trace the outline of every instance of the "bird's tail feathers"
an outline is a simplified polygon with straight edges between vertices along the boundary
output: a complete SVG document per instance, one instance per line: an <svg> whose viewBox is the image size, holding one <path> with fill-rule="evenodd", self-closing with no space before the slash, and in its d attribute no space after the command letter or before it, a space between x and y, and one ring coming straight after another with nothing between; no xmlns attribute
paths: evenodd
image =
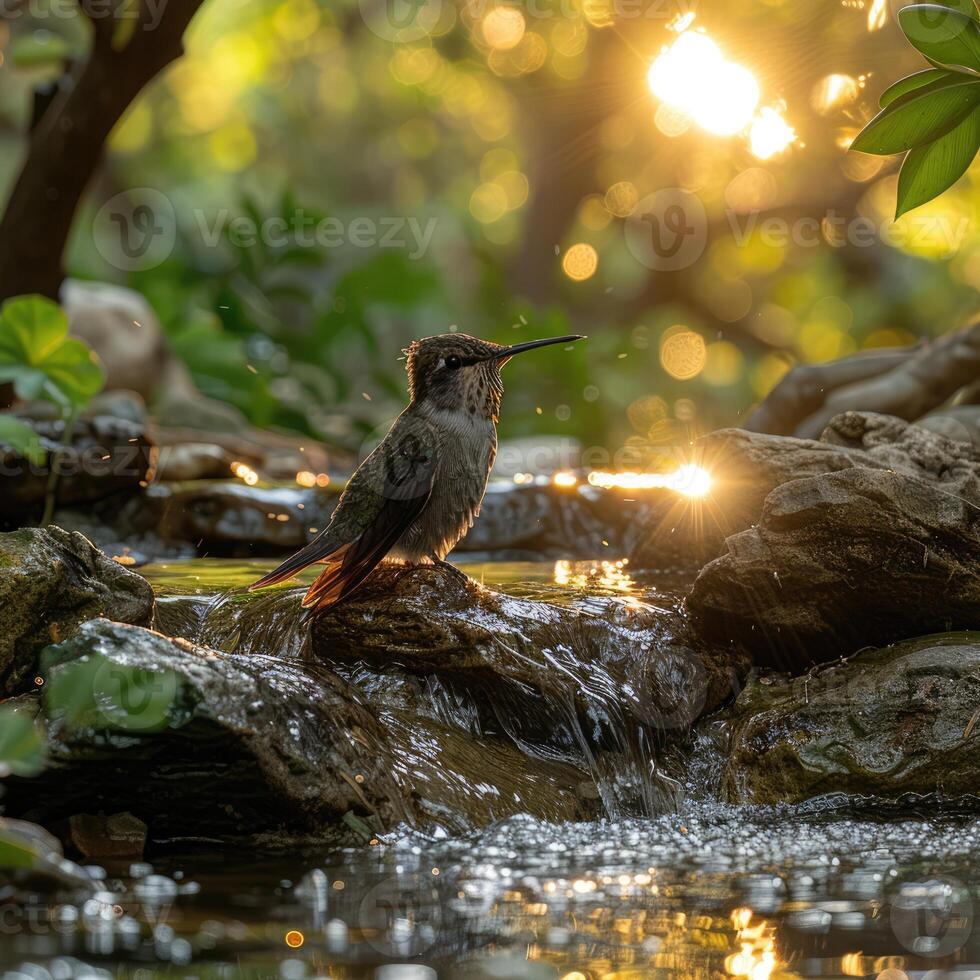
<svg viewBox="0 0 980 980"><path fill-rule="evenodd" d="M282 563L274 570L249 586L249 591L253 591L286 581L311 565L330 560L340 560L347 549L345 545L335 548L324 547L322 543L315 540Z"/></svg>

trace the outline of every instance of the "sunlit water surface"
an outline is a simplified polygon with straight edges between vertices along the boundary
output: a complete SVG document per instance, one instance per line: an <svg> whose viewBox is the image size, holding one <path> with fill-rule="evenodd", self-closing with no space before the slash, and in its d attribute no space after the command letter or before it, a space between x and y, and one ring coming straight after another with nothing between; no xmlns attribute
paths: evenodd
<svg viewBox="0 0 980 980"><path fill-rule="evenodd" d="M972 930L980 836L978 822L908 813L878 822L846 814L754 809L688 802L666 817L556 826L520 816L460 838L422 836L405 828L361 850L249 853L208 850L150 855L149 863L97 869L103 890L83 904L45 896L30 907L0 905L0 962L11 980L88 977L359 978L422 980L438 977L508 977L628 980L675 977L878 977L882 980L980 976L980 943ZM674 594L683 590L683 579L638 583L614 557L607 563L502 564L465 567L476 579L517 595L569 602L587 593ZM204 561L145 569L160 596L208 596L252 582L270 563Z"/></svg>

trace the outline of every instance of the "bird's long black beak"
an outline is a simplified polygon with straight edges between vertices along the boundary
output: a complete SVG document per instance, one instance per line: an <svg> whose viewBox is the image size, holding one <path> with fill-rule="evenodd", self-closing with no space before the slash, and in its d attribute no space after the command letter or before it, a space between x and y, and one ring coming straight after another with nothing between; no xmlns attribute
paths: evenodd
<svg viewBox="0 0 980 980"><path fill-rule="evenodd" d="M517 354L542 347L559 344L565 344L585 339L584 335L570 335L559 337L542 339L509 346L502 349L488 356L483 360L498 360L505 361Z"/></svg>

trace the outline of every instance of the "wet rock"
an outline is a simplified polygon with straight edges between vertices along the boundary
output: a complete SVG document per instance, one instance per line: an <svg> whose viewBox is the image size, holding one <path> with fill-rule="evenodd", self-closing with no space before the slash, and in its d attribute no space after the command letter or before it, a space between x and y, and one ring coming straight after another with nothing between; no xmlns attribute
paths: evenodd
<svg viewBox="0 0 980 980"><path fill-rule="evenodd" d="M319 489L290 486L247 485L240 480L197 479L179 482L156 482L132 500L120 494L79 512L78 508L60 510L57 518L109 547L124 541L134 550L163 558L182 554L236 557L283 555L306 545L329 520L343 486L340 482ZM632 547L643 504L638 499L623 502L621 495L592 487L520 486L509 483L493 483L484 498L481 514L456 550L458 554L491 554L496 558L604 558L621 555ZM183 473L219 472L224 452L206 444L197 444L171 456L171 447L160 447L161 468Z"/></svg>
<svg viewBox="0 0 980 980"><path fill-rule="evenodd" d="M536 759L560 759L580 768L582 779L594 782L608 811L653 811L663 807L665 787L649 777L659 743L684 734L697 717L732 699L749 664L744 654L693 642L684 624L678 598L654 594L644 599L592 596L567 606L501 595L439 569L383 566L344 604L317 617L309 631L301 624L300 589L284 589L249 595L237 594L213 601L198 596L158 604L157 628L200 639L216 648L252 653L270 650L323 662L352 682L379 691L390 683L409 683L419 700L413 716L426 716L471 735L500 737ZM388 697L378 696L383 711Z"/></svg>
<svg viewBox="0 0 980 980"><path fill-rule="evenodd" d="M37 654L45 644L59 641L72 633L79 624L96 616L109 615L122 622L145 624L149 622L153 606L153 591L145 580L108 558L80 534L67 532L57 527L25 529L0 535L0 686L10 693L36 672Z"/></svg>
<svg viewBox="0 0 980 980"><path fill-rule="evenodd" d="M730 759L724 777L725 794L733 801L743 803L801 802L823 795L844 793L893 801L906 794L925 794L947 798L964 797L967 805L977 809L980 776L980 632L932 635L860 654L846 663L803 678L767 686L752 682L735 705Z"/></svg>
<svg viewBox="0 0 980 980"><path fill-rule="evenodd" d="M308 490L300 488L250 487L240 481L194 481L189 483L159 484L149 489L139 511L134 513L132 522L137 530L152 530L167 543L191 543L200 554L231 557L280 554L298 549L307 543L325 526L336 504L339 490Z"/></svg>
<svg viewBox="0 0 980 980"><path fill-rule="evenodd" d="M76 814L69 819L69 831L72 844L86 860L142 860L147 834L147 825L128 811L110 815Z"/></svg>
<svg viewBox="0 0 980 980"><path fill-rule="evenodd" d="M44 463L34 464L0 445L0 473L3 477L5 496L0 526L15 527L29 520L39 518L44 509L52 464L59 476L55 498L61 507L83 506L121 492L136 494L153 476L157 455L156 447L143 426L132 422L107 416L75 420L72 427L71 444L64 447L64 423L59 420L42 420L23 418L37 432L42 447L48 455Z"/></svg>
<svg viewBox="0 0 980 980"><path fill-rule="evenodd" d="M875 470L893 470L916 478L943 492L956 494L980 506L980 453L972 446L892 417L870 413L848 412L833 418L819 441L755 433L737 429L718 430L697 441L696 456L713 476L711 496L692 502L668 493L652 499L646 508L631 556L634 565L654 567L685 560L702 563L725 553L725 539L754 525L760 518L764 502L773 490L789 482L860 467Z"/></svg>
<svg viewBox="0 0 980 980"><path fill-rule="evenodd" d="M359 842L402 823L462 827L472 818L481 823L528 808L550 820L593 816L596 804L578 795L576 769L557 763L530 766L512 746L478 738L461 739L431 719L416 719L408 701L388 690L383 719L362 691L329 669L252 654L225 654L134 627L97 619L84 625L73 638L44 653L45 713L50 762L44 773L34 779L8 779L7 811L51 824L82 810L94 813L125 809L147 824L150 839L275 840L284 834L313 836L321 840Z"/></svg>
<svg viewBox="0 0 980 980"><path fill-rule="evenodd" d="M980 627L980 509L966 497L899 471L853 468L826 475L791 481L774 490L767 499L757 526L727 539L728 553L704 567L687 601L698 628L706 637L743 643L758 661L794 670L849 654L862 647L945 629Z"/></svg>
<svg viewBox="0 0 980 980"><path fill-rule="evenodd" d="M30 822L0 817L0 885L6 901L26 902L30 896L39 894L84 897L96 892L96 883L83 868L64 858L60 842L46 830Z"/></svg>
<svg viewBox="0 0 980 980"><path fill-rule="evenodd" d="M541 485L516 485L506 482L493 482L489 486L474 525L456 548L456 553L492 553L496 556L513 559L572 558L579 559L600 558L627 553L634 547L643 506L635 493L631 501L622 498L631 495L612 492L585 485L568 488L548 483Z"/></svg>

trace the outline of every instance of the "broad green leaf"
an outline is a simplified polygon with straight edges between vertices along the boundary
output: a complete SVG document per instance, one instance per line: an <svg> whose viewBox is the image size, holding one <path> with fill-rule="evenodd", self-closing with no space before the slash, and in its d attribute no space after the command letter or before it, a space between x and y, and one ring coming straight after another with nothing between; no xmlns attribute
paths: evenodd
<svg viewBox="0 0 980 980"><path fill-rule="evenodd" d="M975 109L949 132L931 143L913 148L906 157L899 175L896 218L910 210L935 198L947 189L961 177L970 165L980 146L980 109Z"/></svg>
<svg viewBox="0 0 980 980"><path fill-rule="evenodd" d="M68 321L64 313L55 303L41 296L32 295L9 299L0 310L0 380L12 382L19 397L24 399L45 398L58 404L66 413L82 408L104 386L104 373L90 348L80 340L68 337Z"/></svg>
<svg viewBox="0 0 980 980"><path fill-rule="evenodd" d="M980 21L980 13L977 8L975 0L933 0L936 4L956 10L975 20Z"/></svg>
<svg viewBox="0 0 980 980"><path fill-rule="evenodd" d="M958 10L937 4L916 4L902 9L897 16L902 29L913 46L933 62L947 66L960 66L980 72L980 25L973 17Z"/></svg>
<svg viewBox="0 0 980 980"><path fill-rule="evenodd" d="M44 462L46 454L37 435L31 427L19 419L8 415L0 415L0 445L9 447L26 459L38 465Z"/></svg>
<svg viewBox="0 0 980 980"><path fill-rule="evenodd" d="M851 149L878 155L888 155L909 150L915 146L933 141L956 126L980 101L980 79L952 73L948 77L913 90L893 101L868 123L852 144Z"/></svg>
<svg viewBox="0 0 980 980"><path fill-rule="evenodd" d="M910 92L939 80L950 77L953 73L945 69L934 68L921 71L901 79L890 86L879 96L879 107L885 108L900 97Z"/></svg>
<svg viewBox="0 0 980 980"><path fill-rule="evenodd" d="M73 54L72 47L62 36L46 31L34 31L23 34L12 41L8 53L10 64L19 68L35 68L48 65L61 66L66 58Z"/></svg>
<svg viewBox="0 0 980 980"><path fill-rule="evenodd" d="M69 328L67 317L57 304L39 295L26 295L7 300L0 309L7 336L22 354L25 363L38 364L56 348L67 337ZM9 346L4 340L0 340L0 349Z"/></svg>
<svg viewBox="0 0 980 980"><path fill-rule="evenodd" d="M35 776L43 769L46 758L46 746L44 738L33 718L27 711L17 709L9 705L0 705L0 774L11 774L19 776Z"/></svg>

